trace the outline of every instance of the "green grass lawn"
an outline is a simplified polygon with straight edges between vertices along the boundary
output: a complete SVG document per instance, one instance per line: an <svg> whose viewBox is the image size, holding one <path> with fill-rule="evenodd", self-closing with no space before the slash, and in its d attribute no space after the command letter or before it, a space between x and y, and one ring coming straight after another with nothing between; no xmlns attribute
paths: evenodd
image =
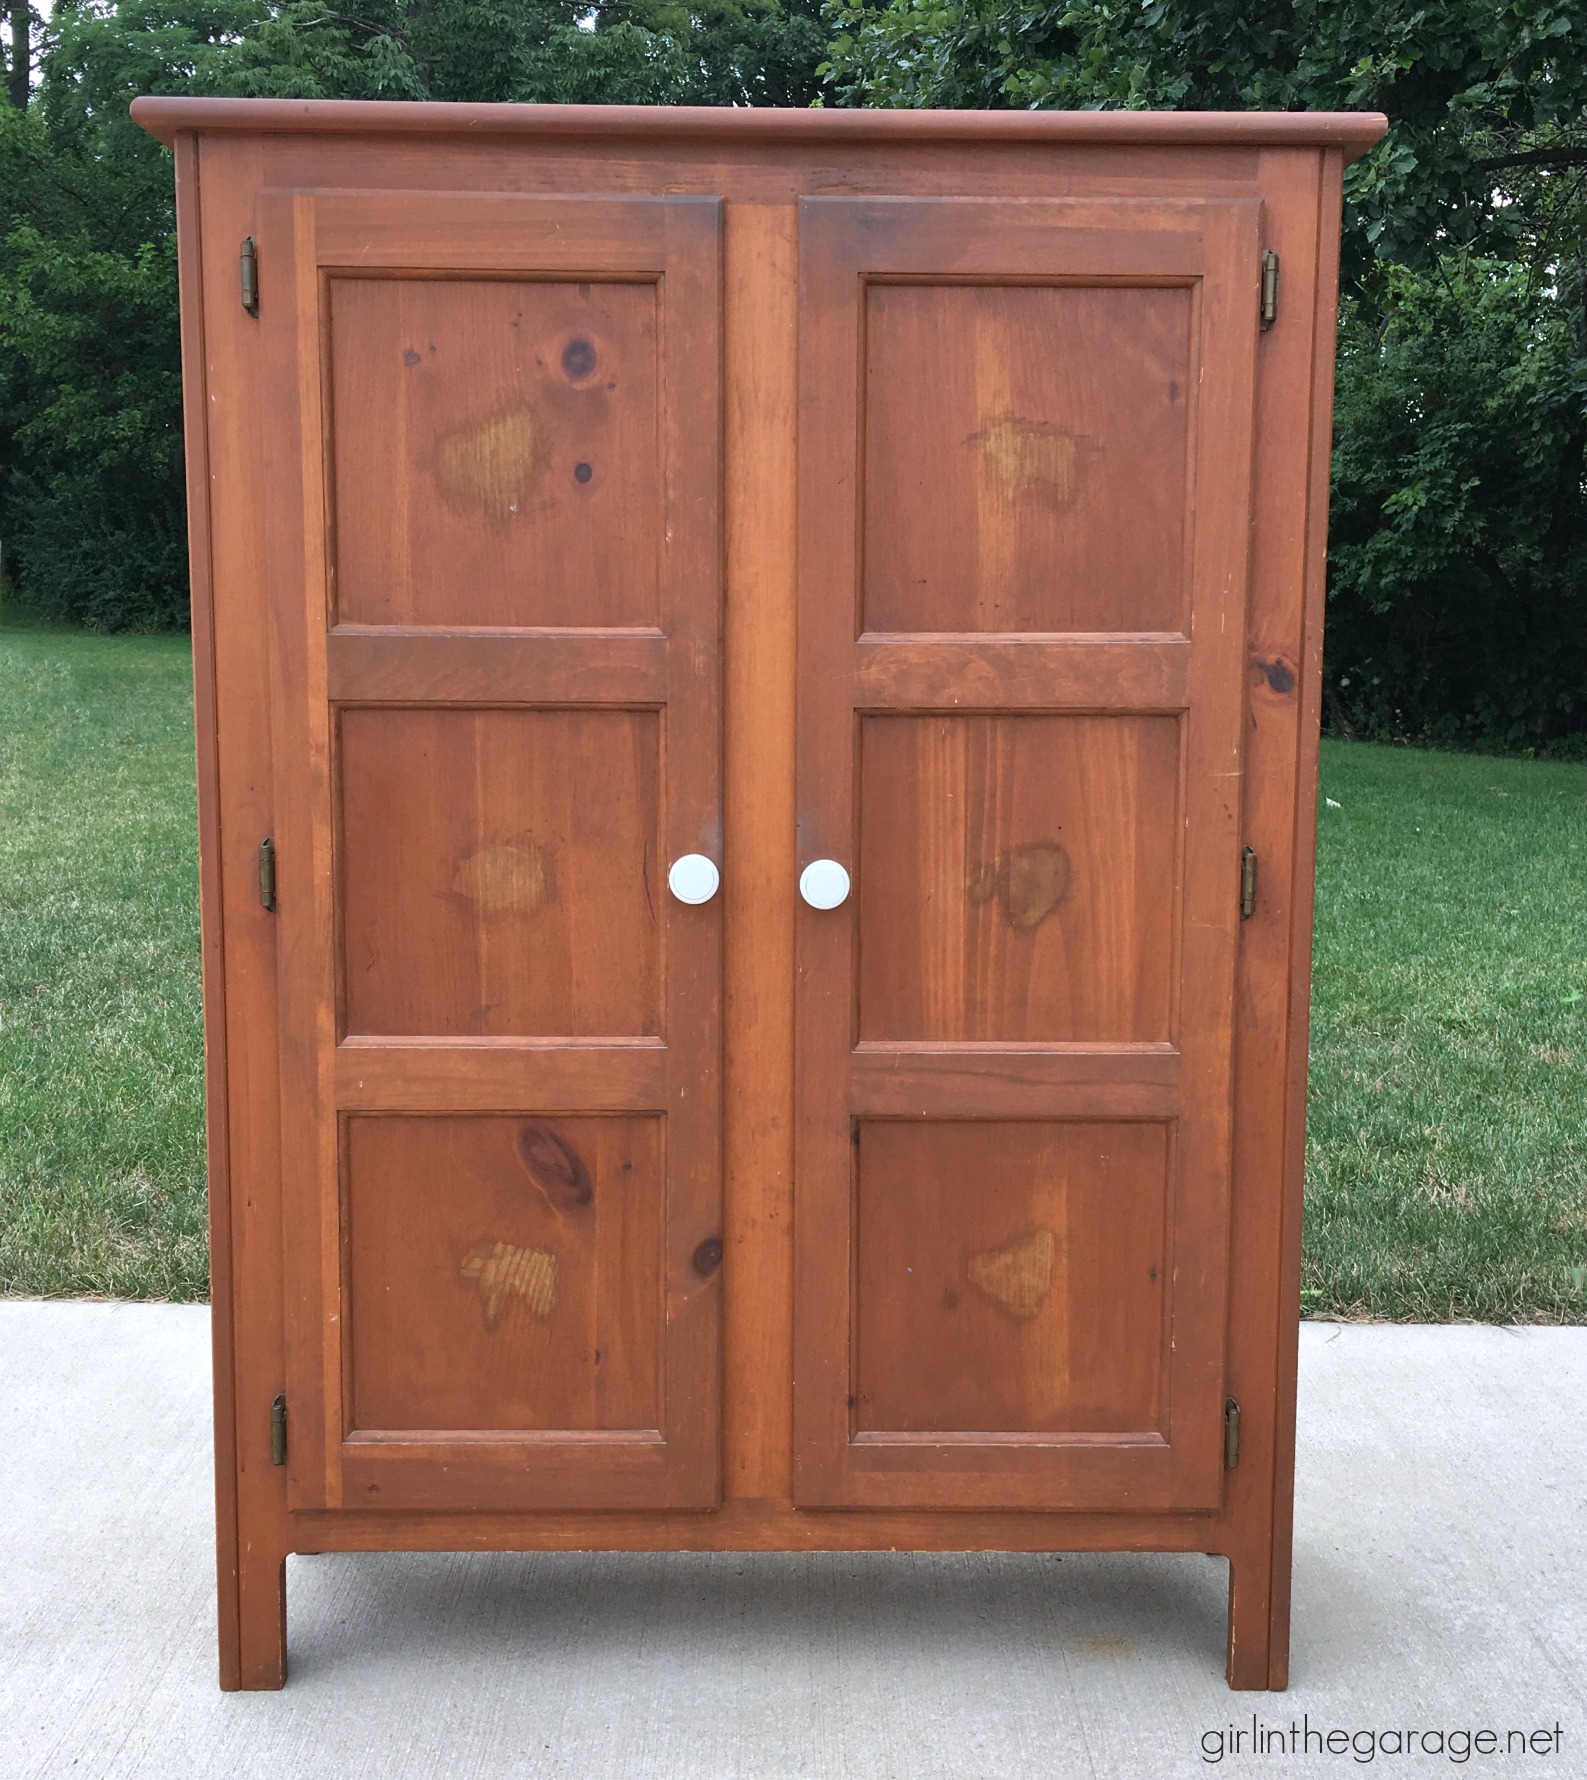
<svg viewBox="0 0 1587 1780"><path fill-rule="evenodd" d="M1313 1314L1416 1319L1587 1320L1587 767L1423 753L1339 743L1325 745L1320 833L1305 1303ZM198 951L188 648L185 639L105 639L48 630L0 613L0 1292L196 1299L205 1295Z"/></svg>
<svg viewBox="0 0 1587 1780"><path fill-rule="evenodd" d="M1331 1314L1416 1320L1587 1321L1587 767L1331 743L1324 746L1313 999L1305 1304Z"/></svg>
<svg viewBox="0 0 1587 1780"><path fill-rule="evenodd" d="M0 614L0 1228L0 1292L197 1299L207 1294L190 654L186 638L102 638L33 627L12 614Z"/></svg>

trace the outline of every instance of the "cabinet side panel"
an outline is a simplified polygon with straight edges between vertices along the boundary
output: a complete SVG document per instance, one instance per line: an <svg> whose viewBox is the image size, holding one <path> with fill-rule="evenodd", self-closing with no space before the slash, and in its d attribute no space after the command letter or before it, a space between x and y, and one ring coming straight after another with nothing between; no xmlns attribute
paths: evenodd
<svg viewBox="0 0 1587 1780"><path fill-rule="evenodd" d="M202 264L202 361L188 370L190 429L208 460L191 509L209 536L204 585L195 584L195 648L212 676L207 707L200 696L200 761L208 754L214 789L201 836L207 928L224 941L224 994L206 1008L211 1090L211 1173L213 1298L217 1343L217 1488L234 1490L235 1565L231 1597L222 1573L223 1641L228 1598L234 1600L235 1658L222 1686L280 1686L284 1645L280 1566L289 1542L281 1469L271 1464L269 1419L271 1398L283 1389L278 1161L279 1136L273 916L259 904L259 841L272 832L267 662L260 570L263 552L256 432L258 322L241 306L237 258L242 237L256 231L255 195L262 181L262 154L254 142L201 139L196 148L203 202L194 219L195 269ZM270 300L270 267L264 266L262 300ZM207 627L207 649L200 650L200 612Z"/></svg>
<svg viewBox="0 0 1587 1780"><path fill-rule="evenodd" d="M1332 149L1321 154L1317 202L1316 301L1312 343L1311 426L1302 643L1304 668L1295 782L1294 900L1290 924L1289 1041L1278 1333L1278 1413L1275 1434L1275 1588L1271 1607L1273 1660L1267 1685L1275 1690L1287 1687L1298 1358L1298 1308L1301 1276L1310 1001L1329 492L1336 347L1343 155Z"/></svg>
<svg viewBox="0 0 1587 1780"><path fill-rule="evenodd" d="M1257 398L1256 508L1247 645L1247 763L1242 836L1259 856L1257 907L1243 927L1237 1010L1236 1193L1230 1339L1230 1391L1242 1404L1242 1456L1228 1491L1240 1649L1230 1649L1230 1680L1243 1687L1281 1686L1287 1660L1302 1164L1293 1114L1296 1081L1304 1094L1306 1042L1304 991L1309 960L1311 806L1297 801L1297 786L1306 797L1315 772L1320 649L1311 598L1323 540L1315 531L1319 438L1324 496L1327 471L1327 379L1332 339L1330 228L1337 230L1338 215L1318 217L1320 157L1316 151L1273 151L1263 156L1264 245L1280 254L1279 316L1261 341Z"/></svg>
<svg viewBox="0 0 1587 1780"><path fill-rule="evenodd" d="M233 1300L231 1249L233 1225L228 1144L225 948L220 859L221 826L209 492L206 353L197 136L185 131L174 144L179 255L183 405L193 662L204 1033L204 1060L212 1334L219 1661L221 1687L230 1690L240 1686Z"/></svg>

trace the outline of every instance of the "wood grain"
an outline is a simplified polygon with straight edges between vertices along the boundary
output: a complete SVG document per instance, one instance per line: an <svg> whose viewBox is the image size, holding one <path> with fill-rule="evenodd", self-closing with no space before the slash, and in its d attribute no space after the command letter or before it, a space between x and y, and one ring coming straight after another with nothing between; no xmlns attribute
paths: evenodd
<svg viewBox="0 0 1587 1780"><path fill-rule="evenodd" d="M328 289L336 613L343 622L368 625L653 626L657 623L662 467L658 457L657 293L655 285L361 276L332 278Z"/></svg>
<svg viewBox="0 0 1587 1780"><path fill-rule="evenodd" d="M666 866L660 856L661 724L655 712L384 707L341 711L338 741L339 865L346 1032L357 1034L655 1036L662 1026L661 938Z"/></svg>
<svg viewBox="0 0 1587 1780"><path fill-rule="evenodd" d="M858 1030L863 1041L1166 1041L1171 1033L1174 909L1181 766L1179 724L1175 719L1035 714L1014 717L868 717L859 739Z"/></svg>
<svg viewBox="0 0 1587 1780"><path fill-rule="evenodd" d="M865 634L855 642L854 702L857 709L928 710L1041 710L1173 712L1186 707L1190 647L1183 637L1065 637L1061 643L1044 636L952 635L909 636Z"/></svg>
<svg viewBox="0 0 1587 1780"><path fill-rule="evenodd" d="M672 857L721 845L720 205L705 201L451 203L272 196L261 203L260 255L287 285L260 319L275 381L270 498L283 1121L291 1173L287 1224L289 1501L296 1506L704 1507L718 1499L720 1186L721 908L683 906L663 887ZM608 1211L557 1235L524 1192L523 1133L601 1189Z"/></svg>
<svg viewBox="0 0 1587 1780"><path fill-rule="evenodd" d="M216 273L217 266L235 270L238 219L251 228L262 160L256 142L201 140L187 144L186 171L197 170L197 214L179 204L185 353L197 322L202 328L204 367L196 386L184 364L185 393L200 397L202 422L186 435L188 448L206 455L209 481L189 512L209 533L210 578L195 581L195 636L210 626L214 675L213 733L199 705L198 746L214 774L218 809L219 904L205 910L224 930L225 1026L206 1028L206 1057L224 1057L225 1091L206 1105L212 1151L223 1149L226 1164L210 1177L211 1219L230 1227L229 1253L212 1254L215 1286L217 1497L227 1488L224 1451L231 1444L237 1519L235 1591L223 1568L220 1607L221 1683L224 1688L279 1688L286 1675L284 1560L290 1545L284 1472L270 1465L268 1405L284 1383L279 1179L280 1111L277 1076L274 923L258 903L258 839L271 829L269 628L259 586L264 540L262 505L252 496L265 479L256 406L261 398L257 322L238 303L235 283ZM216 1554L224 1567L230 1538L222 1519ZM194 276L203 286L199 312L188 303Z"/></svg>
<svg viewBox="0 0 1587 1780"><path fill-rule="evenodd" d="M867 287L863 331L866 359L862 624L869 631L1009 632L1176 631L1182 624L1187 419L1191 409L1191 289L1186 286L871 284Z"/></svg>
<svg viewBox="0 0 1587 1780"><path fill-rule="evenodd" d="M1382 137L1389 121L1381 114L1361 112L929 111L873 111L583 105L447 104L376 101L246 100L148 96L133 101L133 119L164 141L181 128L271 134L467 136L476 142L489 135L585 136L600 140L631 138L672 146L678 139L705 136L740 141L871 143L889 141L1086 143L1100 141L1162 148L1192 144L1237 145L1337 146L1354 158Z"/></svg>
<svg viewBox="0 0 1587 1780"><path fill-rule="evenodd" d="M333 628L328 639L329 693L337 704L544 705L567 703L621 707L659 706L667 702L666 637L658 631L593 632L581 629L442 632L344 626Z"/></svg>
<svg viewBox="0 0 1587 1780"><path fill-rule="evenodd" d="M1038 1118L1060 1102L1074 1118L1170 1118L1179 1105L1180 1056L1171 1044L1058 1045L1020 1048L989 1044L942 1043L901 1046L862 1040L849 1056L848 1099L855 1117L888 1118L930 1117Z"/></svg>
<svg viewBox="0 0 1587 1780"><path fill-rule="evenodd" d="M797 337L797 214L793 206L730 206L726 238L726 789L725 1124L723 1478L726 1497L782 1498L788 1489L792 1414L793 1180L792 1142L795 861L794 747Z"/></svg>
<svg viewBox="0 0 1587 1780"><path fill-rule="evenodd" d="M225 933L209 1024L223 1684L273 1687L284 1677L283 1555L291 1549L1204 1549L1231 1558L1230 1679L1237 1686L1282 1685L1286 1668L1304 1001L1318 641L1338 168L1382 131L1382 119L1291 116L650 112L617 108L364 107L140 100L157 130L187 129L180 212L197 638L210 626L211 716L198 666L201 816L217 839L204 865L207 971ZM1262 897L1240 940L1228 1226L1227 1383L1244 1407L1245 1457L1208 1508L1158 1509L1178 1429L1141 1438L1092 1431L1091 1467L1067 1498L1053 1489L1043 1430L981 1431L1006 1464L997 1511L974 1482L948 1512L880 1504L934 1487L963 1460L950 1429L861 1428L850 1445L874 1507L792 1506L791 934L800 926L800 1087L824 1079L833 1157L941 1132L948 1153L983 1128L1162 1130L1206 1071L1173 1036L1148 1042L857 1041L857 1003L823 1079L802 1023L829 988L817 964L855 917L795 913L795 872L815 852L859 856L861 807L793 808L793 450L813 411L796 403L797 218L800 201L864 210L881 312L945 356L944 391L1009 389L1001 419L1050 421L1110 368L997 367L1001 348L1050 343L1012 310L1187 300L1221 250L1205 229L1208 202L1263 206L1263 240L1284 256L1280 320L1259 344L1250 614L1238 670L1247 730L1238 833L1262 853ZM661 982L696 995L726 940L729 1053L722 1100L716 1030L664 1007L657 1036L375 1034L322 1046L314 1090L348 1127L539 1120L674 1126L693 1158L662 1240L669 1353L714 1382L715 1301L724 1300L722 1505L677 1512L666 1501L715 1501L714 1387L687 1393L693 1476L668 1466L677 1429L373 1429L342 1443L340 1508L292 1508L268 1450L268 1403L290 1381L295 1466L316 1413L297 1366L314 1269L335 1263L335 1237L289 1162L304 1136L290 1013L298 918L323 892L316 871L275 916L256 901L257 841L291 833L295 800L270 748L287 712L321 735L328 786L338 724L409 709L452 718L614 714L667 726L654 851L710 850L727 867L721 898L660 939ZM649 617L634 623L633 584L604 578L589 597L540 619L519 591L469 584L455 595L502 616L390 621L407 590L370 588L382 622L332 629L312 602L316 559L288 485L324 486L314 427L281 427L283 390L337 369L335 349L270 347L293 300L294 243L273 233L271 190L316 190L300 245L357 303L430 303L479 357L545 398L487 325L506 297L673 306L652 333L663 527ZM998 577L1021 562L1019 596L1052 603L1054 583L1024 541L1033 521L980 490L973 515L979 541L946 540L977 578L969 632L914 618L865 634L858 587L816 677L843 718L812 743L841 782L859 727L967 716L987 727L1093 718L1178 725L1203 813L1229 783L1193 733L1209 693L1191 597L1157 630L1124 627L1116 599L1093 631L1000 630ZM935 1246L1021 1302L1034 1229L965 1233L930 1143L871 1210L906 1245L908 1194L926 1195ZM711 611L719 615L720 392L726 394L727 825L704 738L721 735ZM374 431L411 368L370 349L351 423ZM445 501L436 478L450 417L427 451L408 433L403 502ZM237 303L236 239L261 240L261 317ZM929 285L947 276L968 332L932 327ZM725 215L727 329L714 336L713 239ZM984 1150L1000 1203L1018 1203L1006 1135ZM1039 1407L1044 1371L1016 1371L1002 1419ZM1133 220L1105 255L1078 237L1124 205ZM719 1145L731 1189L719 1223L702 1214ZM615 542L565 530L563 559L576 569ZM282 1255L283 1220L299 1242L304 1212L322 1261ZM693 1254L719 1235L725 1255L710 1280L688 1273ZM1051 259L1053 204L1074 223L1068 260ZM307 645L269 617L303 594ZM1256 279L1243 273L1231 313L1249 324ZM954 457L940 414L918 449ZM983 823L1004 823L1003 804L982 792ZM812 1151L801 1111L800 1193ZM807 562L833 540L805 536Z"/></svg>
<svg viewBox="0 0 1587 1780"><path fill-rule="evenodd" d="M855 893L840 910L800 914L795 1499L803 1507L1084 1508L1110 1500L1205 1510L1221 1501L1238 834L1254 322L1245 298L1257 244L1255 206L818 199L802 204L799 804L802 858L827 853L855 869ZM876 1106L917 1122L908 1143L937 1128L968 1192L999 1178L1027 1118L1065 1123L1148 1111L1166 1122L1161 1288L1148 1345L1164 1357L1162 1428L1122 1438L1110 1422L1032 1443L1029 1404L952 1431L856 1426L866 1344L940 1382L955 1358L951 1331L897 1318L887 1285L891 1238L870 1267L860 1246L909 1194L910 1167L889 1168L866 1211L866 1120ZM1138 715L1061 676L1046 708L1007 633L1045 632L1054 658L1072 627L1085 661L1112 613L1143 665L1117 673L1122 701L1162 678L1164 631L1186 631L1182 715ZM995 1241L987 1228L941 1235L933 1276L964 1265L963 1244L987 1239L978 1266L1007 1272L1062 1244L1052 1223ZM997 633L995 648L975 664L975 705L934 717L911 713L933 652L949 657L938 687L952 688L976 631ZM845 656L863 626L862 650L907 630L910 679L857 674ZM1092 1044L1084 1083L1040 1082L1027 1047ZM1074 1317L1107 1327L1116 1282L1084 1280ZM1172 1047L1173 1081L1140 1081L1140 1045ZM908 1223L924 1240L951 1227L929 1209ZM991 1408L1002 1372L989 1357L979 1370ZM1017 679L1002 715L999 669ZM966 441L992 460L967 467Z"/></svg>
<svg viewBox="0 0 1587 1780"><path fill-rule="evenodd" d="M1166 1435L1164 1302L1167 1268L1165 1204L1170 1156L1167 1125L1073 1120L1010 1124L981 1119L973 1123L861 1122L856 1173L856 1316L854 1438L878 1432L1081 1435Z"/></svg>
<svg viewBox="0 0 1587 1780"><path fill-rule="evenodd" d="M481 1430L652 1430L661 1441L663 1172L659 1118L384 1117L348 1119L344 1141L351 1318L348 1343L350 1438L376 1430L458 1434Z"/></svg>
<svg viewBox="0 0 1587 1780"><path fill-rule="evenodd" d="M1304 1162L1305 1084L1323 602L1339 219L1339 164L1329 157L1272 154L1265 161L1275 198L1267 213L1267 236L1294 280L1293 300L1263 341L1256 421L1271 447L1258 456L1247 686L1255 770L1246 776L1244 821L1252 842L1275 867L1244 933L1239 1035L1245 1092L1237 1101L1236 1190L1247 1202L1240 1227L1246 1246L1235 1258L1253 1284L1235 1305L1230 1337L1239 1356L1233 1386L1258 1412L1246 1421L1250 1469L1241 1461L1243 1550L1235 1557L1226 1666L1231 1686L1260 1688L1287 1686L1298 1319ZM1293 398L1304 384L1310 399Z"/></svg>
<svg viewBox="0 0 1587 1780"><path fill-rule="evenodd" d="M652 1513L371 1512L354 1508L334 1513L307 1513L294 1518L294 1535L316 1550L562 1550L767 1552L772 1551L1195 1551L1227 1556L1234 1528L1219 1514L1164 1514L1128 1508L1104 1514L1015 1511L791 1511L785 1502L729 1498L710 1514Z"/></svg>
<svg viewBox="0 0 1587 1780"><path fill-rule="evenodd" d="M241 1233L232 1212L227 997L239 993L228 973L222 851L222 788L219 767L219 671L214 606L214 544L208 499L211 451L205 413L209 386L206 318L204 311L198 140L186 132L175 145L176 207L183 248L179 264L186 490L189 514L189 565L191 593L205 1058L206 1154L213 1345L217 1607L220 1686L229 1692L243 1686L245 1658L243 1581L238 1474L236 1295L234 1261ZM284 1597L272 1652L266 1626L265 1650L259 1652L257 1635L248 1639L251 1679L279 1686L284 1679Z"/></svg>
<svg viewBox="0 0 1587 1780"><path fill-rule="evenodd" d="M568 1043L559 1039L540 1043L495 1040L438 1042L433 1040L349 1039L337 1047L335 1062L337 1103L344 1111L443 1112L489 1112L524 1106L559 1112L665 1109L670 1094L667 1046L660 1038L646 1041Z"/></svg>

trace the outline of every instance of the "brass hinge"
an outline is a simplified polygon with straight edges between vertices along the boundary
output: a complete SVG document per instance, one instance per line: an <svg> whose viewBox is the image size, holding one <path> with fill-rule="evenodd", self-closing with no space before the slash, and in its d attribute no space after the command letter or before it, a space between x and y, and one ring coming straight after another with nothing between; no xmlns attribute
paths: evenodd
<svg viewBox="0 0 1587 1780"><path fill-rule="evenodd" d="M259 310L258 263L257 245L253 236L247 236L242 241L240 251L240 278L242 307L250 314L257 317Z"/></svg>
<svg viewBox="0 0 1587 1780"><path fill-rule="evenodd" d="M1279 256L1272 250L1265 250L1262 256L1261 269L1260 325L1263 332L1272 327L1276 319L1279 276Z"/></svg>
<svg viewBox="0 0 1587 1780"><path fill-rule="evenodd" d="M1240 1456L1241 1426L1241 1411L1238 1401L1230 1397L1226 1399L1224 1417L1224 1461L1226 1469L1231 1470L1238 1467Z"/></svg>
<svg viewBox="0 0 1587 1780"><path fill-rule="evenodd" d="M285 1466L287 1455L287 1420L286 1397L284 1393L273 1398L270 1411L270 1449L272 1466Z"/></svg>
<svg viewBox="0 0 1587 1780"><path fill-rule="evenodd" d="M1248 919L1255 913L1257 892L1258 858L1256 851L1248 845L1242 848L1241 858L1239 907L1241 919Z"/></svg>
<svg viewBox="0 0 1587 1780"><path fill-rule="evenodd" d="M276 905L276 868L275 845L273 837L266 837L259 845L259 893L261 905L265 910L274 912Z"/></svg>

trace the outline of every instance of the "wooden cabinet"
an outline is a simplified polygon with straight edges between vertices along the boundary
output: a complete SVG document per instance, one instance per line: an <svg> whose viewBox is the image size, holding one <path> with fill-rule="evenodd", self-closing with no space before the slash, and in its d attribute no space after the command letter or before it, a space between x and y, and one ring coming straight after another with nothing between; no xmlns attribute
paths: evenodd
<svg viewBox="0 0 1587 1780"><path fill-rule="evenodd" d="M223 1686L268 1687L285 1678L284 1557L324 1549L1186 1549L1231 1560L1230 1682L1285 1684L1311 852L1339 169L1384 127L1361 116L687 112L157 99L135 113L177 151L192 509L211 1142Z"/></svg>

